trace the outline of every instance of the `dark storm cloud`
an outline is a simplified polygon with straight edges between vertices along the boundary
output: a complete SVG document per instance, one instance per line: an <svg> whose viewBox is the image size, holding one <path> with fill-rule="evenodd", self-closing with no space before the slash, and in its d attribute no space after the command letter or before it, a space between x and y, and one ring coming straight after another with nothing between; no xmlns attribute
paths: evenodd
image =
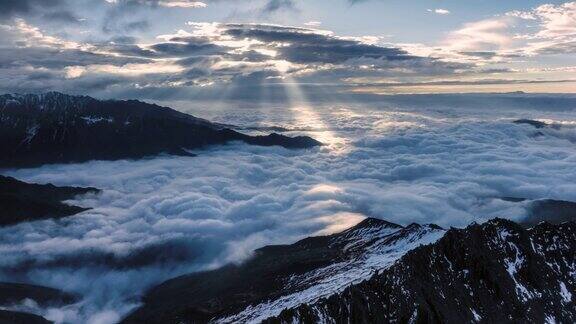
<svg viewBox="0 0 576 324"><path fill-rule="evenodd" d="M173 57L189 56L198 55L219 54L223 54L226 49L215 44L205 43L187 42L185 43L160 43L152 45L151 48L153 50L157 53L164 56Z"/></svg>
<svg viewBox="0 0 576 324"><path fill-rule="evenodd" d="M57 7L63 4L63 0L2 0L0 3L0 18L10 17L14 15L24 15L29 14L33 12L38 9L42 9L53 8Z"/></svg>
<svg viewBox="0 0 576 324"><path fill-rule="evenodd" d="M48 12L46 13L41 16L42 19L52 23L76 24L79 24L83 21L73 13L69 11L65 10L58 10L60 11L56 11Z"/></svg>
<svg viewBox="0 0 576 324"><path fill-rule="evenodd" d="M303 29L293 28L284 28L267 26L239 25L229 25L230 28L225 33L236 38L251 38L270 43L289 43L289 45L278 46L277 50L280 51L282 58L295 63L341 63L354 58L372 58L390 60L399 60L415 58L409 55L404 51L397 48L384 47L360 43L359 41L342 39L327 35L316 33L303 32Z"/></svg>
<svg viewBox="0 0 576 324"><path fill-rule="evenodd" d="M489 59L493 58L498 55L498 53L491 51L465 51L463 52L459 52L460 54L468 56L477 57L485 59Z"/></svg>
<svg viewBox="0 0 576 324"><path fill-rule="evenodd" d="M576 54L576 41L572 41L568 42L560 43L550 45L538 50L538 53L543 54L555 55L558 54Z"/></svg>
<svg viewBox="0 0 576 324"><path fill-rule="evenodd" d="M159 57L158 53L152 50L144 48L134 44L129 44L118 42L115 39L112 43L102 44L100 45L102 49L108 50L117 54L136 57L147 58L152 58Z"/></svg>
<svg viewBox="0 0 576 324"><path fill-rule="evenodd" d="M262 8L262 12L267 13L274 12L279 10L286 9L295 10L296 6L293 0L269 0L267 4Z"/></svg>
<svg viewBox="0 0 576 324"><path fill-rule="evenodd" d="M38 47L34 48L5 48L0 51L0 67L5 68L14 68L30 66L37 68L58 69L62 69L69 66L83 66L99 64L122 65L132 63L145 63L149 61L142 58L136 58L118 57L102 54L97 54L86 51L74 49L58 49L43 47Z"/></svg>

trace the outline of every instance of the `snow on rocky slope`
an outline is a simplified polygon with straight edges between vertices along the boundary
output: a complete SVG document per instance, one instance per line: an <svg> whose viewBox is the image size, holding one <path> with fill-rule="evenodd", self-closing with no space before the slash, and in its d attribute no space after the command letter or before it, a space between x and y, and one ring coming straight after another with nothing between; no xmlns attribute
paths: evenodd
<svg viewBox="0 0 576 324"><path fill-rule="evenodd" d="M127 323L142 321L151 322L181 321L185 322L210 321L225 323L247 322L256 323L270 317L279 315L284 309L296 307L302 304L313 303L323 298L339 293L351 285L367 280L379 271L387 268L409 251L419 246L435 242L444 235L445 230L437 226L414 224L404 227L381 220L369 218L349 230L331 236L307 238L292 245L282 246L270 246L257 250L254 257L241 265L231 265L222 269L173 279L153 289L145 299L146 304L126 319Z"/></svg>
<svg viewBox="0 0 576 324"><path fill-rule="evenodd" d="M399 322L404 323L572 323L576 321L576 304L573 296L576 292L576 224L572 222L556 225L545 223L526 229L511 221L496 219L481 225L474 224L465 229L452 229L437 243L413 250L391 267L359 284L351 286L344 291L314 303L303 304L298 307L284 310L281 315L264 321L270 323L307 322L339 323L346 322L381 323Z"/></svg>
<svg viewBox="0 0 576 324"><path fill-rule="evenodd" d="M576 223L549 224L544 222L529 228L507 220L495 219L483 224L473 224L464 229L445 230L433 225L411 225L404 227L376 219L367 219L354 227L341 233L323 237L311 237L291 245L266 247L256 251L255 256L241 265L232 265L217 270L189 275L170 280L151 290L145 298L143 306L125 319L124 323L262 323L468 323L479 322L492 323L515 322L548 323L576 322Z"/></svg>

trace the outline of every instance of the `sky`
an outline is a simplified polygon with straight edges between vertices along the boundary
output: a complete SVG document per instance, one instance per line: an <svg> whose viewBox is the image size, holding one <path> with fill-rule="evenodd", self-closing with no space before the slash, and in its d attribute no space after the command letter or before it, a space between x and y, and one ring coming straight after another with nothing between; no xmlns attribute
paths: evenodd
<svg viewBox="0 0 576 324"><path fill-rule="evenodd" d="M326 101L345 98L366 99L392 94L419 93L516 92L576 93L576 2L566 1L427 0L407 1L384 0L118 0L4 0L0 4L0 92L34 93L52 91L90 95L102 98L135 98L155 100L219 100L223 98L249 100L286 100L296 92L301 96Z"/></svg>

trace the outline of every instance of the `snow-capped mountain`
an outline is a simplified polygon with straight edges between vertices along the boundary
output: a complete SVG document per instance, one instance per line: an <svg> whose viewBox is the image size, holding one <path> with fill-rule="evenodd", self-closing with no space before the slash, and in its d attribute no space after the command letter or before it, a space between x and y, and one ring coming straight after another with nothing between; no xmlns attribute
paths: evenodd
<svg viewBox="0 0 576 324"><path fill-rule="evenodd" d="M0 147L3 157L0 161L0 167L11 167L34 166L49 163L81 162L95 159L108 160L127 158L136 158L163 153L188 155L187 150L194 149L213 144L220 144L232 141L243 141L250 144L267 146L278 145L290 148L306 148L321 144L309 137L298 137L292 138L276 134L265 136L249 136L210 122L168 108L133 100L126 101L110 100L103 101L85 96L72 96L54 92L40 95L13 95L9 94L0 96Z"/></svg>
<svg viewBox="0 0 576 324"><path fill-rule="evenodd" d="M480 225L474 224L464 229L445 230L437 226L415 224L405 227L374 219L368 219L349 230L330 236L308 238L291 245L266 247L256 251L254 257L241 265L230 265L221 269L172 279L152 289L144 299L144 305L125 319L124 323L261 323L395 323L533 322L537 323L574 322L576 318L576 305L573 296L576 292L576 223L555 224L543 223L528 229L510 221L496 219Z"/></svg>
<svg viewBox="0 0 576 324"><path fill-rule="evenodd" d="M557 225L542 223L530 229L525 229L510 221L496 219L481 225L473 225L463 230L452 229L437 243L413 250L393 266L365 281L327 299L285 310L280 316L266 320L271 323L296 321L303 322L364 322L379 323L390 322L413 323L469 323L473 322L494 323L572 323L576 321L576 304L573 296L576 292L576 223L568 223Z"/></svg>
<svg viewBox="0 0 576 324"><path fill-rule="evenodd" d="M257 250L253 258L241 265L230 265L214 271L189 275L170 280L151 290L145 299L145 306L126 319L126 323L147 322L204 322L210 320L223 323L242 322L259 322L270 317L280 315L284 309L297 307L302 304L314 303L323 298L339 293L351 285L359 283L370 278L378 271L388 267L410 250L418 246L435 242L445 233L445 229L432 225L412 225L404 227L377 219L367 219L354 227L341 233L328 236L307 238L292 245L270 246Z"/></svg>

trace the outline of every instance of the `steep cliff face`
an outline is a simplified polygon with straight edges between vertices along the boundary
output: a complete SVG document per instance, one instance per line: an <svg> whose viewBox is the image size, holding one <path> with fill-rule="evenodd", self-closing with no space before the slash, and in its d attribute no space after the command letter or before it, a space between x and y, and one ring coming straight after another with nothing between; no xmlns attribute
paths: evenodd
<svg viewBox="0 0 576 324"><path fill-rule="evenodd" d="M2 153L0 167L24 167L52 163L82 162L95 159L110 160L129 158L138 158L163 153L183 155L189 155L187 150L199 148L213 144L222 144L231 141L241 141L251 144L267 146L277 145L289 148L307 148L321 144L309 137L298 137L292 138L276 134L265 136L248 136L198 118L171 109L134 100L126 101L107 100L103 101L84 96L73 96L52 92L41 95L0 95L0 149Z"/></svg>
<svg viewBox="0 0 576 324"><path fill-rule="evenodd" d="M366 323L468 323L473 322L496 323L516 322L545 323L571 323L576 321L576 306L574 298L576 291L576 223L553 225L542 223L530 229L525 229L512 222L498 219L481 225L473 225L463 230L452 229L437 243L413 250L393 266L365 281L320 301L285 310L279 316L267 319L268 323L315 322L342 323L347 322Z"/></svg>

